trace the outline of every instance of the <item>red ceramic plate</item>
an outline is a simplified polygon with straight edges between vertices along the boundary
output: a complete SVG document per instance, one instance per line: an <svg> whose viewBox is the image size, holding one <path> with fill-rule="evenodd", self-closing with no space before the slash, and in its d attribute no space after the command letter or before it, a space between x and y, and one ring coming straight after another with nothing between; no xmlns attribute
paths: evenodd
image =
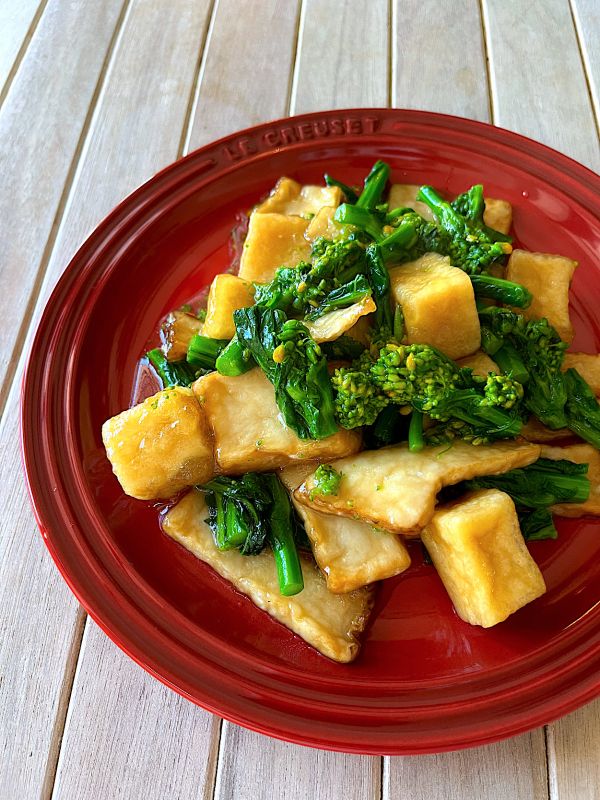
<svg viewBox="0 0 600 800"><path fill-rule="evenodd" d="M600 691L600 525L592 520L560 521L560 540L532 544L531 550L546 578L548 593L491 631L469 626L457 617L433 569L423 564L418 546L413 549L413 567L403 576L383 583L359 659L348 667L332 663L257 608L160 531L157 508L122 495L100 443L101 422L129 406L134 394L135 363L156 338L157 324L164 314L197 294L229 261L228 241L235 216L255 203L284 174L305 182L319 182L326 170L350 183L358 182L377 157L391 162L395 182L430 183L453 194L482 181L489 196L506 198L514 205L517 242L528 249L567 254L580 262L573 287L574 348L590 352L600 351L600 178L580 165L543 146L509 132L467 120L416 111L358 110L312 114L256 127L207 146L165 170L130 196L103 222L75 256L51 297L37 333L23 386L22 424L25 467L40 528L60 571L90 615L123 650L164 683L205 708L252 729L298 743L359 753L425 753L482 744L539 726L594 698Z"/></svg>

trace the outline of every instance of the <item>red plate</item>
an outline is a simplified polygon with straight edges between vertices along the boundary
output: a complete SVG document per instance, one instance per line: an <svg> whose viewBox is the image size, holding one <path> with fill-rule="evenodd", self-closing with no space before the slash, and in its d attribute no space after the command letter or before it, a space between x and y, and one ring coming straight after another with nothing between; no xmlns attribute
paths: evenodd
<svg viewBox="0 0 600 800"><path fill-rule="evenodd" d="M528 249L565 254L580 261L573 288L573 316L577 332L575 350L600 350L600 284L596 259L600 249L600 177L546 147L509 132L472 121L417 111L358 110L312 114L256 127L210 145L169 167L130 196L103 222L75 256L52 295L36 336L23 386L22 424L25 465L38 522L50 551L66 581L93 618L124 651L170 687L209 710L252 729L301 744L360 753L397 754L432 752L483 744L541 725L594 698L600 691L600 529L592 520L560 521L560 540L531 545L549 587L546 595L491 631L469 626L457 617L433 569L423 564L418 546L413 549L413 566L405 576L384 582L360 658L348 667L331 663L251 604L203 564L160 532L156 507L123 496L101 446L100 423L131 404L136 361L155 340L158 321L167 311L197 294L228 262L228 240L236 214L249 208L284 174L304 182L319 182L325 170L352 184L359 181L377 157L389 161L395 182L427 183L454 194L482 181L489 196L506 198L514 204L517 241Z"/></svg>

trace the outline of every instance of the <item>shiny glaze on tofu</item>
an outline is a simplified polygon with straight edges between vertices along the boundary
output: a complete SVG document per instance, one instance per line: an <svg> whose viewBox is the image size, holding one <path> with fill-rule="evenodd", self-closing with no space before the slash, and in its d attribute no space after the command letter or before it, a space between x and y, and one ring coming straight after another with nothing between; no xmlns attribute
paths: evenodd
<svg viewBox="0 0 600 800"><path fill-rule="evenodd" d="M513 500L505 493L493 489L475 492L455 503L437 510L431 521L421 533L421 537L459 616L468 623L488 628L505 620L508 616L543 594L546 589L542 574L530 554L522 536Z"/></svg>
<svg viewBox="0 0 600 800"><path fill-rule="evenodd" d="M437 492L444 486L479 476L502 473L514 468L528 465L539 457L540 447L530 443L515 441L503 441L488 445L474 446L458 440L450 446L428 447L419 452L410 452L406 443L373 451L364 451L357 455L339 460L334 467L342 476L337 495L310 495L315 486L313 474L293 494L304 506L329 513L360 519L385 530L400 533L416 532L429 522L434 512Z"/></svg>
<svg viewBox="0 0 600 800"><path fill-rule="evenodd" d="M372 594L370 589L361 589L348 594L334 594L328 590L325 580L311 558L301 555L304 589L299 594L289 597L283 596L280 592L273 555L269 547L257 556L244 556L237 550L220 551L216 548L210 528L205 522L208 512L204 497L200 492L193 490L168 512L163 521L164 532L209 565L239 591L249 597L253 603L294 632L328 658L344 663L352 661L358 653L359 647L358 637L366 625L372 606Z"/></svg>
<svg viewBox="0 0 600 800"><path fill-rule="evenodd" d="M211 338L222 339L231 339L235 334L235 326L233 318L234 311L242 308L246 308L254 304L254 292L251 284L232 274L219 274L214 279L210 288L207 300L206 316L203 327L203 335Z"/></svg>
<svg viewBox="0 0 600 800"><path fill-rule="evenodd" d="M553 512L562 517L579 517L587 515L600 516L600 452L589 444L575 444L561 447L542 446L541 457L556 460L564 459L577 463L585 463L589 465L587 476L590 482L590 494L588 500L583 503L571 503L559 504L552 507Z"/></svg>
<svg viewBox="0 0 600 800"><path fill-rule="evenodd" d="M313 321L305 321L306 326L312 338L318 343L333 341L354 327L360 318L376 311L376 305L370 295L362 300L348 307L332 311Z"/></svg>
<svg viewBox="0 0 600 800"><path fill-rule="evenodd" d="M397 304L401 307L404 318L407 343L423 343L436 347L452 359L459 359L474 352L481 346L480 325L471 280L465 272L450 265L450 258L429 252L415 261L404 264L390 271L391 290Z"/></svg>
<svg viewBox="0 0 600 800"><path fill-rule="evenodd" d="M174 387L159 392L138 405L121 413L105 422L102 428L102 438L114 472L126 494L139 499L167 499L186 487L205 482L214 475L213 449L212 438L202 410L190 388Z"/></svg>
<svg viewBox="0 0 600 800"><path fill-rule="evenodd" d="M389 532L380 530L364 522L317 511L294 501L295 506L304 524L317 563L325 575L329 590L336 593L344 593L383 579L397 575L406 570L411 563L408 551L398 536ZM282 481L290 491L295 490L316 468L317 464L301 464L285 468L280 475Z"/></svg>
<svg viewBox="0 0 600 800"><path fill-rule="evenodd" d="M564 341L571 342L574 334L569 315L569 287L578 262L562 256L537 253L516 249L512 253L507 264L506 279L524 285L533 295L532 304L526 309L517 309L527 319L536 319L545 317Z"/></svg>
<svg viewBox="0 0 600 800"><path fill-rule="evenodd" d="M275 400L274 388L261 370L256 368L238 377L227 377L214 372L200 378L193 384L193 389L203 408L210 428L214 434L215 457L219 470L228 474L242 474L249 471L264 471L284 466L299 459L336 458L356 452L361 448L361 437L358 432L343 430L323 440L302 440L283 421Z"/></svg>
<svg viewBox="0 0 600 800"><path fill-rule="evenodd" d="M274 278L277 268L284 266L292 267L309 258L311 244L303 237L309 222L298 216L288 216L276 213L261 213L253 212L250 218L248 230L240 262L239 277L250 282L266 283Z"/></svg>
<svg viewBox="0 0 600 800"><path fill-rule="evenodd" d="M336 207L340 204L342 196L341 191L338 187L333 187L314 185L302 185L288 177L281 177L266 200L256 207L255 213L273 213L311 218L315 215L324 207Z"/></svg>

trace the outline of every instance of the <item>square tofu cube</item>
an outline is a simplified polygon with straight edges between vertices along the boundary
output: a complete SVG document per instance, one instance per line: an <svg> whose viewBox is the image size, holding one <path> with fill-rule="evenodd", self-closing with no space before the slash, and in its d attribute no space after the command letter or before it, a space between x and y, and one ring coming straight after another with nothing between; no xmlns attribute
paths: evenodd
<svg viewBox="0 0 600 800"><path fill-rule="evenodd" d="M278 182L268 198L255 209L259 213L274 213L300 216L308 219L316 215L323 206L337 207L341 201L341 190L336 187L332 187L313 185L302 185L291 179L283 177Z"/></svg>
<svg viewBox="0 0 600 800"><path fill-rule="evenodd" d="M329 206L322 207L309 223L305 233L305 238L312 243L318 238L322 237L332 240L340 236L344 227L335 222L334 217L337 207Z"/></svg>
<svg viewBox="0 0 600 800"><path fill-rule="evenodd" d="M138 405L121 413L105 422L102 429L103 442L114 472L126 494L139 499L166 499L188 486L204 483L214 475L213 448L211 436L202 409L190 388L174 387L159 392Z"/></svg>
<svg viewBox="0 0 600 800"><path fill-rule="evenodd" d="M519 311L528 319L532 319L546 317L564 341L571 342L574 334L569 315L569 287L578 262L562 256L528 252L516 249L512 252L506 269L506 279L524 285L533 294L533 300L529 308Z"/></svg>
<svg viewBox="0 0 600 800"><path fill-rule="evenodd" d="M461 358L476 351L480 345L480 327L472 284L467 274L461 270L450 265L449 258L430 252L415 261L404 264L390 271L391 287L396 303L401 306L405 322L406 335L409 343L424 343L434 346L453 359Z"/></svg>
<svg viewBox="0 0 600 800"><path fill-rule="evenodd" d="M439 509L421 535L423 541L460 617L467 622L487 628L505 620L508 616L543 594L546 588L542 574L531 556L523 539L513 501L507 494L496 490L482 490L469 495L461 501L448 507Z"/></svg>
<svg viewBox="0 0 600 800"><path fill-rule="evenodd" d="M274 388L261 370L257 368L237 377L227 377L214 372L200 378L195 382L193 389L204 409L208 423L214 435L215 457L220 471L229 474L242 474L249 471L263 471L285 466L299 459L335 458L357 452L361 445L360 433L342 429L332 436L317 441L300 439L293 430L285 425L275 399Z"/></svg>
<svg viewBox="0 0 600 800"><path fill-rule="evenodd" d="M484 223L489 227L504 234L508 234L512 225L512 206L508 201L490 198L485 198Z"/></svg>
<svg viewBox="0 0 600 800"><path fill-rule="evenodd" d="M251 284L234 275L228 274L220 274L215 277L210 288L207 301L206 317L203 328L203 335L213 338L222 339L231 339L235 333L235 327L233 319L233 311L254 305L254 292Z"/></svg>
<svg viewBox="0 0 600 800"><path fill-rule="evenodd" d="M420 189L420 185L400 184L393 184L390 189L388 200L390 211L399 208L406 207L411 208L427 220L432 221L436 220L435 216L427 204L420 201L416 201L416 196Z"/></svg>
<svg viewBox="0 0 600 800"><path fill-rule="evenodd" d="M309 259L311 244L303 237L309 222L298 216L288 216L276 213L259 213L255 212L251 215L240 263L239 277L250 282L266 283L274 278L276 270L281 266L296 266L300 261Z"/></svg>

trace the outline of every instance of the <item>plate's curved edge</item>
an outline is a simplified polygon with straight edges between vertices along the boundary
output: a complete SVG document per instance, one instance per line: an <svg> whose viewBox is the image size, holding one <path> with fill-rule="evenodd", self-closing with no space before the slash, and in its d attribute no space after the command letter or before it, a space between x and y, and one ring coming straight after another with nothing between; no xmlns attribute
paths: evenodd
<svg viewBox="0 0 600 800"><path fill-rule="evenodd" d="M199 159L212 148L223 147L225 143L238 142L257 128L250 128L219 140L195 151L181 161L167 167L123 201L100 225L76 255L55 288L50 303L63 287L62 282L68 278L67 274L74 264L84 259L86 245L91 248L97 237L101 237L116 219L132 207L132 213L137 213L138 209L134 207L138 199L143 200L144 194L153 186L166 178L168 185L164 187L164 192L170 191L169 182L179 165ZM481 744L497 740L513 733L501 732L486 738L477 737L447 746L429 748L407 749L406 745L399 748L370 750L347 744L343 746L330 746L326 742L295 736L293 731L277 732L270 726L263 727L224 709L210 707L209 701L198 703L211 711L254 730L301 744L356 753L387 754L436 752ZM58 552L51 544L52 540L48 535L46 523L39 507L40 500L29 480L30 471L27 467L27 447L24 421L27 414L26 388L31 380L30 371L32 364L30 359L23 377L21 396L21 442L28 489L39 527L52 556L70 587L82 604L86 607L86 598L80 587L74 585L65 571ZM279 125L309 118L328 118L338 115L381 113L388 115L407 114L422 122L426 118L442 119L446 124L457 119L471 127L475 126L488 130L498 130L483 123L424 112L399 112L377 109L358 109L335 112L321 112L315 115L303 115L257 126L259 130L274 125ZM195 702L199 701L179 686L164 677L135 652L127 647L115 632L89 607L88 613L122 649L149 672L169 686ZM511 131L505 131L509 136L530 143L533 147L544 148L553 158L558 157L571 163L576 172L584 171L593 186L596 181L600 187L600 180L596 174L561 154ZM600 685L576 699L572 698L575 705L585 702L600 692ZM533 724L525 724L514 733L522 732L554 718L546 716L542 719L533 718ZM555 716L561 716L576 706L567 701ZM44 314L36 336L41 333L45 318Z"/></svg>

